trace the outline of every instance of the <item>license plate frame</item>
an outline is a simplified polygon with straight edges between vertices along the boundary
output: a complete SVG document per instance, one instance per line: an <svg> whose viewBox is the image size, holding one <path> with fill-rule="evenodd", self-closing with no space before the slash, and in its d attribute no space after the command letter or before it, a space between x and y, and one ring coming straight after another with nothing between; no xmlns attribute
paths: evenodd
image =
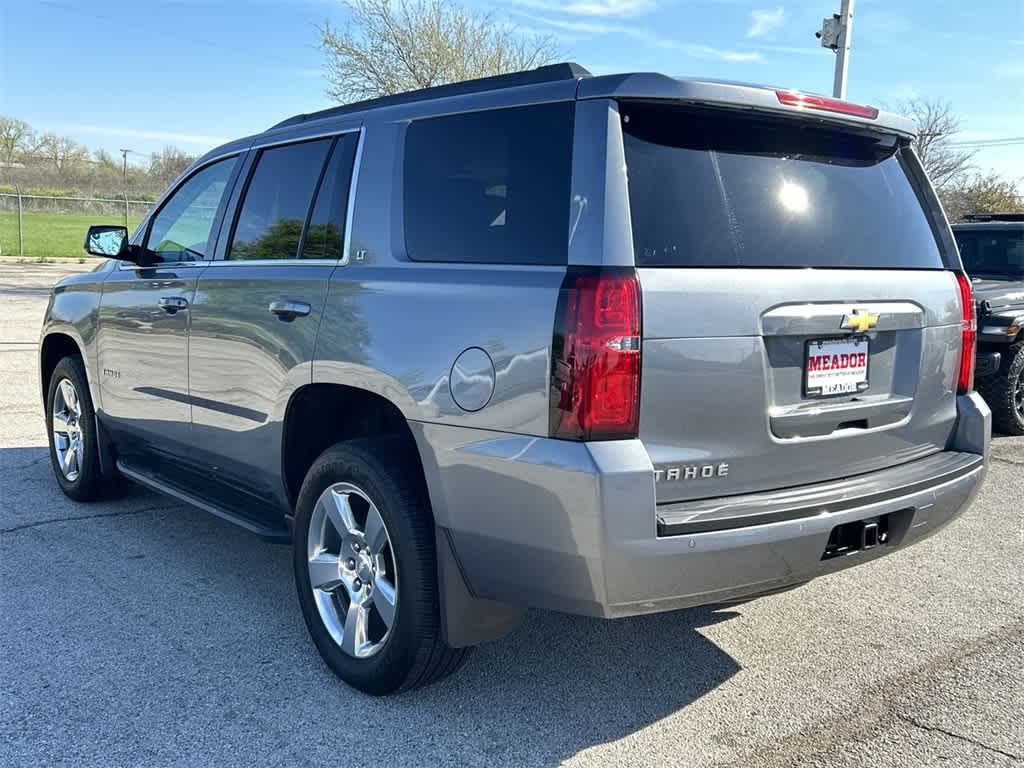
<svg viewBox="0 0 1024 768"><path fill-rule="evenodd" d="M868 336L859 334L854 336L828 337L809 339L804 343L802 366L802 397L810 399L823 399L843 397L859 394L869 389L871 369L870 340ZM863 370L863 378L854 382L840 391L830 392L825 392L822 386L811 386L811 380L810 359L812 350L816 347L820 350L830 347L834 349L851 347L858 352L863 352L865 356L865 364Z"/></svg>

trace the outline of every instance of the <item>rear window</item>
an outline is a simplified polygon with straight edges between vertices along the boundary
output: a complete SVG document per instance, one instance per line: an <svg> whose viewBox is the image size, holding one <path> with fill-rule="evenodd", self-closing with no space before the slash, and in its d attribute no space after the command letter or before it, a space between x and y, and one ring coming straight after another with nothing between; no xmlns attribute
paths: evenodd
<svg viewBox="0 0 1024 768"><path fill-rule="evenodd" d="M921 199L931 193L919 182L914 159L906 156L896 140L828 128L810 122L743 116L729 113L637 103L621 104L636 264L653 267L784 267L942 269L946 267Z"/></svg>
<svg viewBox="0 0 1024 768"><path fill-rule="evenodd" d="M415 121L408 127L404 158L404 211L406 250L411 259L423 261L519 264L567 264L573 107L569 102L518 108L478 112Z"/></svg>
<svg viewBox="0 0 1024 768"><path fill-rule="evenodd" d="M965 270L971 275L988 275L1020 278L1024 277L1024 227L1017 229L986 230L982 229L959 229L954 232L960 251Z"/></svg>

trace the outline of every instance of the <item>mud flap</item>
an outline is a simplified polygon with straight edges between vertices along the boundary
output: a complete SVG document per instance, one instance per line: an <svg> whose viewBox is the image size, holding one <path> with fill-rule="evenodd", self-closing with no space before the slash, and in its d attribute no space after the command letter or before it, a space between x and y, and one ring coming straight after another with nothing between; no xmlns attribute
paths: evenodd
<svg viewBox="0 0 1024 768"><path fill-rule="evenodd" d="M474 597L467 585L445 528L435 527L441 619L441 625L446 643L453 648L467 647L498 639L512 631L520 624L525 613L525 607Z"/></svg>

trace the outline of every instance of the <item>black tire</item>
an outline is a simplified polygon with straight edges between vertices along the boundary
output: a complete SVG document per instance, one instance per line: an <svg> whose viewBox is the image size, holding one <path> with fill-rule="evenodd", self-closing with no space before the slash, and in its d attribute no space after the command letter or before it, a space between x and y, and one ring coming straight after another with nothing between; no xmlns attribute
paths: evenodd
<svg viewBox="0 0 1024 768"><path fill-rule="evenodd" d="M347 684L365 693L378 696L408 691L434 682L456 671L467 659L471 648L453 649L446 644L441 633L433 517L416 458L400 439L362 439L338 443L321 454L307 473L298 497L294 530L293 563L300 607L311 637L327 665ZM337 483L350 483L365 491L379 511L388 532L391 550L397 569L397 596L394 621L379 651L365 659L346 654L330 634L316 605L309 570L307 543L314 508L323 491Z"/></svg>
<svg viewBox="0 0 1024 768"><path fill-rule="evenodd" d="M48 383L46 405L46 423L51 464L57 482L64 494L75 501L86 502L100 500L120 491L124 484L114 479L105 478L101 472L95 414L89 389L87 375L81 359L77 356L69 356L60 360L54 370ZM77 474L72 480L66 477L59 464L53 427L55 400L58 388L65 379L71 383L77 396L80 414L76 421L81 438L82 452Z"/></svg>
<svg viewBox="0 0 1024 768"><path fill-rule="evenodd" d="M1007 349L998 373L977 380L976 387L992 411L994 429L1009 435L1024 435L1024 403L1020 399L1024 394L1024 341L1018 341Z"/></svg>

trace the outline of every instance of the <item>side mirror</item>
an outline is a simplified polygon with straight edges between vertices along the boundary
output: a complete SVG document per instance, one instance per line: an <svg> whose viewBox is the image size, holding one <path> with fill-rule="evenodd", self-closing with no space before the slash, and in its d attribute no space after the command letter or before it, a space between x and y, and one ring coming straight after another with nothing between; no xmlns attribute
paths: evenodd
<svg viewBox="0 0 1024 768"><path fill-rule="evenodd" d="M116 259L140 264L141 249L128 243L128 232L125 227L114 225L94 225L89 227L84 245L86 252L92 255Z"/></svg>

